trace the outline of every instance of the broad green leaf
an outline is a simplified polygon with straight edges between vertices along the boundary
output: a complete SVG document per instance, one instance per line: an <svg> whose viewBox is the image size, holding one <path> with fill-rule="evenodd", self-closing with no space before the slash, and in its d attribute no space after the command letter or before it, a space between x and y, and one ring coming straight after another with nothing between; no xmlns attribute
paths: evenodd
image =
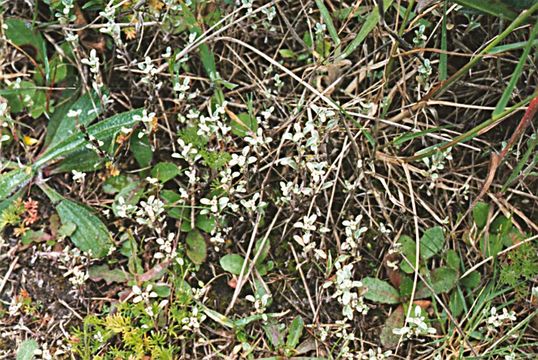
<svg viewBox="0 0 538 360"><path fill-rule="evenodd" d="M112 138L123 128L131 128L140 121L135 119L135 115L142 115L141 109L136 109L128 112L120 113L88 127L87 132L90 137L93 137L99 141L104 141ZM35 169L39 168L54 160L85 148L88 143L82 132L77 132L54 145L49 147L33 165Z"/></svg>
<svg viewBox="0 0 538 360"><path fill-rule="evenodd" d="M473 219L475 223L479 229L483 229L486 225L489 212L489 206L487 203L483 202L478 202L472 211L473 217Z"/></svg>
<svg viewBox="0 0 538 360"><path fill-rule="evenodd" d="M201 230L207 233L210 233L215 229L216 225L216 221L214 216L210 215L204 215L200 214L196 216L195 223L196 227Z"/></svg>
<svg viewBox="0 0 538 360"><path fill-rule="evenodd" d="M153 158L153 153L148 137L144 134L141 138L138 136L139 130L133 133L130 139L130 150L140 167L144 168L149 166Z"/></svg>
<svg viewBox="0 0 538 360"><path fill-rule="evenodd" d="M45 52L46 48L45 40L39 31L33 29L31 21L12 17L5 20L5 24L7 27L5 30L5 35L11 42L20 47L31 46L35 54L35 58L38 62L43 63L47 57ZM31 55L34 55L31 50L27 52Z"/></svg>
<svg viewBox="0 0 538 360"><path fill-rule="evenodd" d="M123 283L129 281L129 274L122 270L117 268L111 270L108 265L104 264L102 265L94 265L89 268L88 273L89 271L89 276L92 281L97 281L104 280L108 286L110 283Z"/></svg>
<svg viewBox="0 0 538 360"><path fill-rule="evenodd" d="M464 309L463 301L464 301L461 297L458 291L453 291L450 296L449 304L449 308L452 315L457 318L458 317L463 313Z"/></svg>
<svg viewBox="0 0 538 360"><path fill-rule="evenodd" d="M414 267L416 263L416 242L407 235L400 236L399 242L401 245L401 249L402 253L409 261ZM400 269L406 273L413 273L413 269L403 258L400 264Z"/></svg>
<svg viewBox="0 0 538 360"><path fill-rule="evenodd" d="M114 215L120 217L122 211L125 211L124 207L135 206L139 202L142 197L144 190L145 186L139 182L136 181L131 183L126 186L115 196L112 208Z"/></svg>
<svg viewBox="0 0 538 360"><path fill-rule="evenodd" d="M481 275L478 271L474 271L470 273L465 277L461 279L461 284L468 289L472 290L477 288L479 286L481 279Z"/></svg>
<svg viewBox="0 0 538 360"><path fill-rule="evenodd" d="M396 304L400 303L400 299L399 292L387 282L379 279L370 277L367 277L362 280L363 285L367 287L367 290L364 296L367 299L378 303L391 304Z"/></svg>
<svg viewBox="0 0 538 360"><path fill-rule="evenodd" d="M116 176L110 177L106 179L102 187L104 193L109 194L115 194L117 193L132 182L134 180L125 175L118 175Z"/></svg>
<svg viewBox="0 0 538 360"><path fill-rule="evenodd" d="M32 243L36 243L41 241L44 237L45 233L41 230L37 231L33 230L27 230L21 238L21 243L24 245L28 245Z"/></svg>
<svg viewBox="0 0 538 360"><path fill-rule="evenodd" d="M238 254L229 254L222 257L219 262L222 268L226 271L231 273L235 275L239 275L241 271L243 264L245 260L244 257Z"/></svg>
<svg viewBox="0 0 538 360"><path fill-rule="evenodd" d="M155 285L153 289L158 296L161 297L169 297L171 293L170 287L168 285L164 284L160 285Z"/></svg>
<svg viewBox="0 0 538 360"><path fill-rule="evenodd" d="M182 223L189 222L189 232L191 228L190 225L190 207L182 204L183 202L181 195L171 190L163 190L159 193L161 198L165 204L165 208L169 216L175 219L184 220Z"/></svg>
<svg viewBox="0 0 538 360"><path fill-rule="evenodd" d="M267 239L261 251L257 261L256 266L258 266L262 264L269 254L270 246L270 241L271 240ZM260 250L263 240L264 239L260 239L256 241L255 248L255 253L256 253Z"/></svg>
<svg viewBox="0 0 538 360"><path fill-rule="evenodd" d="M404 327L405 315L403 307L401 305L397 307L387 319L381 330L380 338L381 344L387 348L392 348L396 346L399 342L401 336L394 334L393 330Z"/></svg>
<svg viewBox="0 0 538 360"><path fill-rule="evenodd" d="M289 49L282 49L278 51L280 52L279 53L283 58L287 59L294 58L297 56L293 50Z"/></svg>
<svg viewBox="0 0 538 360"><path fill-rule="evenodd" d="M289 328L286 344L286 346L290 349L295 349L299 343L301 337L303 332L304 326L304 322L303 318L299 315L294 318Z"/></svg>
<svg viewBox="0 0 538 360"><path fill-rule="evenodd" d="M34 356L35 351L39 349L39 345L36 341L32 339L29 339L22 342L17 351L16 358L16 360L30 360L34 359L35 355Z"/></svg>
<svg viewBox="0 0 538 360"><path fill-rule="evenodd" d="M81 131L77 129L77 125L87 126L101 114L103 110L99 98L94 94L87 92L75 101L68 103L57 108L51 117L47 130L47 134L45 140L45 146L50 147L75 134ZM70 111L81 112L77 117L70 117L67 115Z"/></svg>
<svg viewBox="0 0 538 360"><path fill-rule="evenodd" d="M451 249L447 251L446 256L446 262L449 267L457 271L460 269L460 258L457 252Z"/></svg>
<svg viewBox="0 0 538 360"><path fill-rule="evenodd" d="M65 198L45 184L39 184L40 187L54 204L62 224L75 224L76 230L69 236L74 245L82 251L89 253L96 258L100 258L106 256L110 250L113 244L111 235L106 226L90 209L83 205Z"/></svg>
<svg viewBox="0 0 538 360"><path fill-rule="evenodd" d="M258 128L258 124L256 118L247 113L241 113L237 115L237 119L232 117L230 127L231 125L231 132L235 135L242 137L246 136L251 132L256 132Z"/></svg>
<svg viewBox="0 0 538 360"><path fill-rule="evenodd" d="M158 179L161 183L165 183L171 180L175 177L181 173L181 169L175 164L170 162L160 162L153 167L151 171L151 177Z"/></svg>
<svg viewBox="0 0 538 360"><path fill-rule="evenodd" d="M262 324L262 326L265 332L266 336L273 348L274 349L280 349L284 342L284 336L283 331L279 330L279 325L276 321L273 321Z"/></svg>
<svg viewBox="0 0 538 360"><path fill-rule="evenodd" d="M431 288L434 290L435 294L445 293L451 290L456 284L458 279L458 275L457 271L447 267L443 266L432 271L429 277L425 277L430 283ZM417 299L426 298L432 296L430 289L423 283L420 283L418 287L415 295Z"/></svg>
<svg viewBox="0 0 538 360"><path fill-rule="evenodd" d="M0 200L5 200L19 189L29 183L33 176L32 168L28 167L16 169L0 175Z"/></svg>
<svg viewBox="0 0 538 360"><path fill-rule="evenodd" d="M425 231L423 235L420 240L420 254L422 259L426 260L436 255L443 249L445 241L444 233L442 227L436 226Z"/></svg>
<svg viewBox="0 0 538 360"><path fill-rule="evenodd" d="M187 234L186 243L186 253L189 258L193 263L198 265L203 263L205 261L207 254L207 245L203 236L198 230L194 229Z"/></svg>
<svg viewBox="0 0 538 360"><path fill-rule="evenodd" d="M25 109L29 99L30 102L36 95L36 87L34 83L30 81L21 81L17 83L13 82L4 92L3 96L7 99L12 113L18 113Z"/></svg>

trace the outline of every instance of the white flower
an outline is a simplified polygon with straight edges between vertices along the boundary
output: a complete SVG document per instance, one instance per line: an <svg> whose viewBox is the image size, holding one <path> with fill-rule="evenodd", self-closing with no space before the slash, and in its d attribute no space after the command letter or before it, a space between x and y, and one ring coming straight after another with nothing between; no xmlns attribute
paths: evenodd
<svg viewBox="0 0 538 360"><path fill-rule="evenodd" d="M514 311L509 311L505 308L502 309L502 314L498 314L495 306L490 309L490 315L487 320L487 324L489 329L494 330L499 327L506 323L516 321L517 319Z"/></svg>
<svg viewBox="0 0 538 360"><path fill-rule="evenodd" d="M409 339L427 335L431 335L436 333L436 329L429 326L425 321L425 317L421 315L422 313L421 307L417 305L414 310L414 317L409 317L406 322L403 328L397 328L393 329L393 333L397 335L404 336L404 335Z"/></svg>
<svg viewBox="0 0 538 360"><path fill-rule="evenodd" d="M142 290L139 286L135 285L132 288L132 293L137 296L135 296L132 301L136 304L137 303L144 301L145 302L149 301L151 298L155 298L159 295L153 291L152 290L153 286L150 284L149 286L148 284L146 288L143 292Z"/></svg>
<svg viewBox="0 0 538 360"><path fill-rule="evenodd" d="M79 117L82 112L82 109L75 110L71 109L70 109L67 114L67 117L72 118Z"/></svg>
<svg viewBox="0 0 538 360"><path fill-rule="evenodd" d="M72 170L73 180L74 181L77 183L83 183L86 175L86 173L77 171L78 170Z"/></svg>

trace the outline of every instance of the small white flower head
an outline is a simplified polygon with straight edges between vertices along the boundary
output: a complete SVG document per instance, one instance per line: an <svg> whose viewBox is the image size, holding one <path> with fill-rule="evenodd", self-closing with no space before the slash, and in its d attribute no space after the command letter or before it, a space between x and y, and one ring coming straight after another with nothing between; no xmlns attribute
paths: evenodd
<svg viewBox="0 0 538 360"><path fill-rule="evenodd" d="M146 287L144 291L139 287L140 286L134 285L132 288L132 292L135 296L132 301L136 304L136 303L143 302L148 302L150 299L158 297L157 293L153 291L152 292L153 287L151 284Z"/></svg>
<svg viewBox="0 0 538 360"><path fill-rule="evenodd" d="M85 179L86 173L77 171L78 170L72 170L73 181L74 181L77 183L83 183Z"/></svg>

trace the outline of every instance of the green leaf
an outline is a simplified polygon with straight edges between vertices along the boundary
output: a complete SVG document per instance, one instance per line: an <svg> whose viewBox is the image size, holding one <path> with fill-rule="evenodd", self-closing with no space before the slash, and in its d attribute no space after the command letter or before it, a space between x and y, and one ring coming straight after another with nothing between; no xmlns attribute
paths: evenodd
<svg viewBox="0 0 538 360"><path fill-rule="evenodd" d="M358 48L367 37L370 33L379 23L380 18L380 14L377 5L371 11L359 32L353 39L349 45L345 48L341 56L342 59L347 57L352 54L354 50ZM389 8L392 4L394 0L384 0L383 2L385 10Z"/></svg>
<svg viewBox="0 0 538 360"><path fill-rule="evenodd" d="M21 81L18 83L11 83L7 90L2 91L3 94L8 101L10 107L11 113L19 113L25 108L27 103L25 99L33 99L36 95L36 88L34 83L29 81ZM16 84L17 88L14 88Z"/></svg>
<svg viewBox="0 0 538 360"><path fill-rule="evenodd" d="M131 183L126 186L115 196L114 201L112 205L112 210L115 216L120 217L120 209L124 206L135 206L139 202L142 197L144 190L145 186L139 182L137 181Z"/></svg>
<svg viewBox="0 0 538 360"><path fill-rule="evenodd" d="M42 230L38 231L31 230L27 230L21 238L21 243L24 245L28 245L32 243L36 243L42 240L45 234Z"/></svg>
<svg viewBox="0 0 538 360"><path fill-rule="evenodd" d="M231 273L235 275L239 275L241 271L243 264L245 260L244 257L238 254L229 254L222 257L219 262L222 268L226 271Z"/></svg>
<svg viewBox="0 0 538 360"><path fill-rule="evenodd" d="M289 349L295 349L297 345L298 345L303 332L304 326L304 322L303 318L299 315L295 317L290 326L287 338L286 345Z"/></svg>
<svg viewBox="0 0 538 360"><path fill-rule="evenodd" d="M400 236L399 242L401 245L401 250L403 255L410 261L414 267L416 263L416 242L407 235ZM413 269L403 258L400 264L400 269L406 273L410 274L413 273Z"/></svg>
<svg viewBox="0 0 538 360"><path fill-rule="evenodd" d="M262 264L269 254L270 246L270 241L271 240L267 239L261 251L257 261L256 266L258 266ZM263 239L260 239L256 241L255 248L255 254L259 251L263 241Z"/></svg>
<svg viewBox="0 0 538 360"><path fill-rule="evenodd" d="M186 253L189 258L193 263L198 265L203 263L205 261L207 254L207 245L203 236L198 230L194 229L187 234L186 243Z"/></svg>
<svg viewBox="0 0 538 360"><path fill-rule="evenodd" d="M461 297L458 291L453 291L450 296L449 305L449 309L452 315L457 318L458 317L463 313L464 309L463 301L464 301Z"/></svg>
<svg viewBox="0 0 538 360"><path fill-rule="evenodd" d="M428 279L431 287L436 294L444 293L450 291L456 285L458 278L458 273L454 270L450 268L443 266L432 271ZM420 283L417 289L416 298L419 299L426 298L432 296L430 289L424 284Z"/></svg>
<svg viewBox="0 0 538 360"><path fill-rule="evenodd" d="M444 233L442 227L436 226L425 231L423 235L420 240L420 254L422 259L426 260L436 255L443 249L445 241Z"/></svg>
<svg viewBox="0 0 538 360"><path fill-rule="evenodd" d="M480 284L481 280L481 275L478 271L474 271L470 273L465 277L461 279L461 284L466 288L470 290L476 289Z"/></svg>
<svg viewBox="0 0 538 360"><path fill-rule="evenodd" d="M0 200L4 200L14 193L20 188L24 186L29 183L33 176L32 168L28 167L16 169L0 175Z"/></svg>
<svg viewBox="0 0 538 360"><path fill-rule="evenodd" d="M129 274L122 270L117 268L111 270L108 265L104 264L102 265L94 265L89 268L88 273L89 271L89 276L91 280L96 282L101 280L105 281L108 286L112 283L123 283L129 281Z"/></svg>
<svg viewBox="0 0 538 360"><path fill-rule="evenodd" d="M395 309L385 322L381 330L380 338L381 344L387 348L392 348L396 346L399 342L401 336L394 334L393 330L401 328L404 326L405 315L404 311L403 306L400 305Z"/></svg>
<svg viewBox="0 0 538 360"><path fill-rule="evenodd" d="M184 220L182 224L188 221L189 223L189 232L191 228L190 223L190 209L188 206L182 205L183 201L181 197L177 192L170 190L162 190L160 193L161 198L165 204L166 211L169 216L175 219Z"/></svg>
<svg viewBox="0 0 538 360"><path fill-rule="evenodd" d="M32 339L29 339L22 342L17 351L16 358L16 360L30 360L34 359L35 354L34 356L35 351L39 349L39 345L36 341Z"/></svg>
<svg viewBox="0 0 538 360"><path fill-rule="evenodd" d="M256 118L247 113L241 113L237 115L237 119L232 117L231 122L231 131L234 135L238 136L243 137L247 136L250 132L256 132L258 128L258 124Z"/></svg>
<svg viewBox="0 0 538 360"><path fill-rule="evenodd" d="M474 223L476 224L479 229L483 229L485 226L487 222L489 212L489 208L490 208L488 204L484 202L478 202L472 211Z"/></svg>
<svg viewBox="0 0 538 360"><path fill-rule="evenodd" d="M76 133L81 132L75 126L80 125L87 126L101 114L103 110L101 103L97 95L87 92L75 101L70 102L57 108L51 117L47 130L47 134L45 140L45 146L50 147L55 145ZM80 115L76 117L68 117L67 115L70 111L80 111Z"/></svg>
<svg viewBox="0 0 538 360"><path fill-rule="evenodd" d="M447 251L446 256L446 262L449 267L457 271L460 269L460 258L457 252L451 249Z"/></svg>
<svg viewBox="0 0 538 360"><path fill-rule="evenodd" d="M82 251L89 253L96 258L105 257L113 246L112 237L104 223L88 207L73 201L66 199L46 184L39 184L40 187L55 205L62 224L75 224L76 230L69 236L74 245Z"/></svg>
<svg viewBox="0 0 538 360"><path fill-rule="evenodd" d="M216 220L214 216L210 215L205 215L200 214L196 216L195 223L196 227L203 231L207 233L211 233L216 227Z"/></svg>
<svg viewBox="0 0 538 360"><path fill-rule="evenodd" d="M454 0L454 2L469 8L488 14L507 19L512 20L516 18L518 14L517 10L514 5L516 5L516 1L486 0ZM509 6L511 2L512 6Z"/></svg>
<svg viewBox="0 0 538 360"><path fill-rule="evenodd" d="M370 277L367 277L362 280L362 283L368 288L364 296L367 299L378 303L391 304L396 304L400 303L400 299L399 292L387 282L379 279Z"/></svg>
<svg viewBox="0 0 538 360"><path fill-rule="evenodd" d="M104 193L109 194L115 194L122 190L125 187L134 181L127 176L125 175L118 175L116 176L110 177L106 179L102 187Z"/></svg>
<svg viewBox="0 0 538 360"><path fill-rule="evenodd" d="M170 287L167 285L155 285L153 289L158 296L161 297L169 297L171 293Z"/></svg>
<svg viewBox="0 0 538 360"><path fill-rule="evenodd" d="M514 90L524 70L524 66L529 56L534 40L538 34L538 20L532 28L530 36L527 45L524 50L515 68L512 72L511 77L509 83L504 90L502 95L497 104L492 114L493 116L501 114L505 109L510 99L512 98Z"/></svg>
<svg viewBox="0 0 538 360"><path fill-rule="evenodd" d="M90 137L93 137L99 141L111 140L123 127L131 128L140 121L135 119L135 115L141 116L142 112L140 108L129 112L120 113L88 127L87 132ZM61 141L53 146L49 146L37 161L34 163L33 168L37 169L60 157L65 156L77 151L83 150L88 143L85 138L83 132L78 132Z"/></svg>
<svg viewBox="0 0 538 360"><path fill-rule="evenodd" d="M293 50L289 49L283 49L279 50L279 53L283 58L288 59L292 59L297 57L297 56Z"/></svg>
<svg viewBox="0 0 538 360"><path fill-rule="evenodd" d="M171 180L175 177L181 173L181 169L175 164L170 162L161 162L156 164L151 171L151 177L158 179L161 183L165 183Z"/></svg>
<svg viewBox="0 0 538 360"><path fill-rule="evenodd" d="M31 46L35 52L35 58L38 62L43 63L46 57L46 44L44 39L40 32L33 29L31 21L11 17L5 20L5 24L7 27L5 30L5 35L11 42L20 47L27 46ZM30 55L32 55L30 51Z"/></svg>
<svg viewBox="0 0 538 360"><path fill-rule="evenodd" d="M325 5L323 1L324 0L315 0L316 5L320 11L320 13L324 21L330 36L334 43L334 45L338 47L340 44L340 40L338 34L338 32L332 20L332 18L331 14Z"/></svg>
<svg viewBox="0 0 538 360"><path fill-rule="evenodd" d="M130 139L130 150L132 153L139 166L143 168L147 167L151 164L153 157L153 153L148 137L144 134L140 139L138 135L139 131L133 133Z"/></svg>

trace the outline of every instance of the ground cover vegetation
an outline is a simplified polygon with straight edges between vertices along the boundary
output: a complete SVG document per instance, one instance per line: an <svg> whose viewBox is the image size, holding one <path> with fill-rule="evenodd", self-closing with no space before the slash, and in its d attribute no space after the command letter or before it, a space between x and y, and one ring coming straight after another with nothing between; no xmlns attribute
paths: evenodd
<svg viewBox="0 0 538 360"><path fill-rule="evenodd" d="M493 1L335 0L260 1L242 0L19 0L0 3L0 359L534 359L538 348L538 189L536 115L538 108L538 2L531 0Z"/></svg>

